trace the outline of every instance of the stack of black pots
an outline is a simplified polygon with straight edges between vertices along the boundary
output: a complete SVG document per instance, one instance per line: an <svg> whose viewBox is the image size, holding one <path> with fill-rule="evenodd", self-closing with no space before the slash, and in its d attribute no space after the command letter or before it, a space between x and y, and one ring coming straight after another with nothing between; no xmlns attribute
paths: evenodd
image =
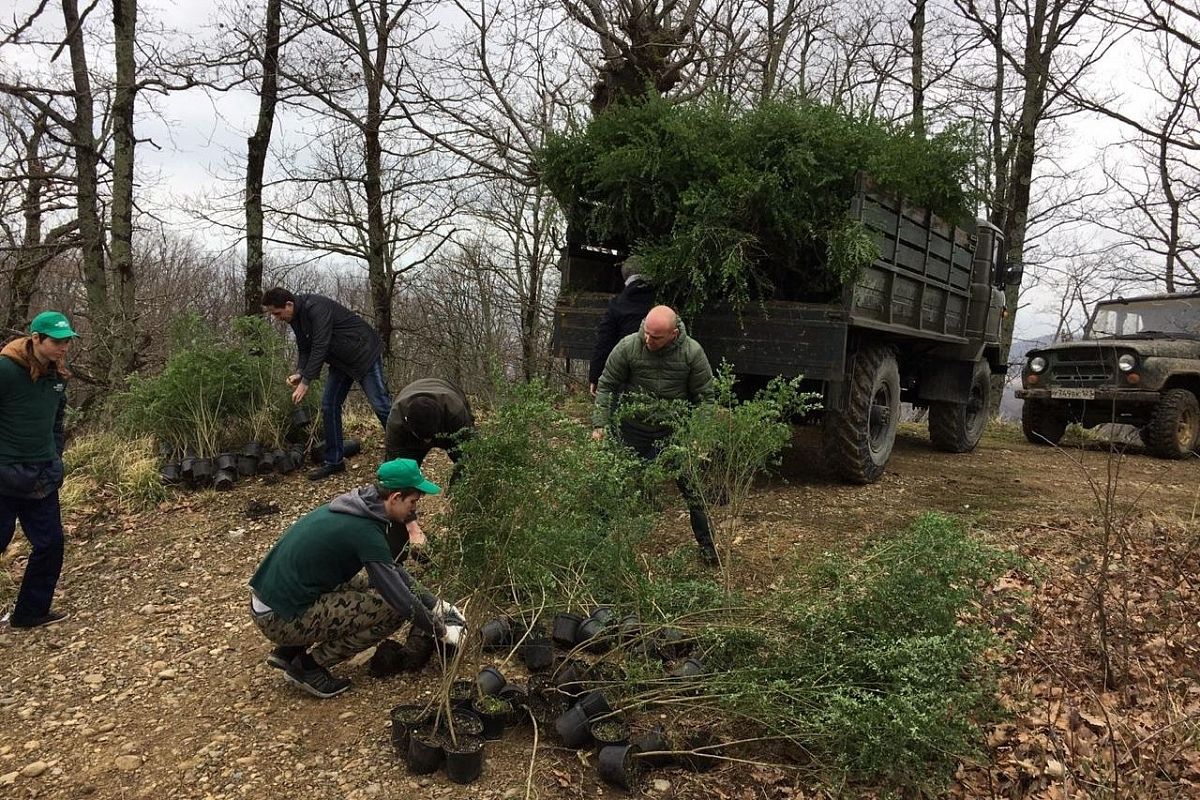
<svg viewBox="0 0 1200 800"><path fill-rule="evenodd" d="M190 452L177 462L169 447L159 453L165 462L160 469L160 480L164 485L179 486L196 489L213 488L219 491L231 491L238 479L275 473L286 475L303 466L310 458L318 464L323 462L324 444L319 444L310 448L300 445L291 445L286 449L267 450L260 442L248 442L240 453L227 452L219 454L215 459L198 457ZM346 439L343 444L345 455L350 458L361 452L361 443L356 439Z"/></svg>
<svg viewBox="0 0 1200 800"><path fill-rule="evenodd" d="M454 709L448 718L439 718L432 708L401 704L391 709L392 741L398 755L403 758L410 773L417 775L432 774L442 767L452 782L466 785L474 782L482 773L484 754L483 722L471 712L463 709Z"/></svg>

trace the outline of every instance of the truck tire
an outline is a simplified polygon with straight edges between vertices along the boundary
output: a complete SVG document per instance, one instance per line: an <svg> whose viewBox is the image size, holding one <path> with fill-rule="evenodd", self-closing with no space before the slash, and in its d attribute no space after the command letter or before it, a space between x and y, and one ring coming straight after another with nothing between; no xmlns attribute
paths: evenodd
<svg viewBox="0 0 1200 800"><path fill-rule="evenodd" d="M823 441L826 461L832 470L842 478L853 483L866 484L876 481L883 473L893 448L900 415L900 385L899 370L894 351L890 347L864 347L854 355L846 388L847 396L846 408L841 411L831 409L826 414Z"/></svg>
<svg viewBox="0 0 1200 800"><path fill-rule="evenodd" d="M1067 421L1064 415L1056 413L1052 406L1041 401L1028 399L1024 401L1022 412L1022 430L1027 440L1033 444L1050 446L1058 444L1065 432L1067 425Z"/></svg>
<svg viewBox="0 0 1200 800"><path fill-rule="evenodd" d="M1144 430L1143 439L1151 453L1161 458L1178 459L1187 457L1197 447L1197 439L1200 434L1200 406L1195 395L1186 389L1176 388L1167 391L1155 407L1149 423Z"/></svg>
<svg viewBox="0 0 1200 800"><path fill-rule="evenodd" d="M935 447L946 452L962 453L973 450L978 444L986 426L991 396L991 372L987 361L976 363L972 376L969 395L966 403L952 403L942 402L930 403L928 424L930 439Z"/></svg>

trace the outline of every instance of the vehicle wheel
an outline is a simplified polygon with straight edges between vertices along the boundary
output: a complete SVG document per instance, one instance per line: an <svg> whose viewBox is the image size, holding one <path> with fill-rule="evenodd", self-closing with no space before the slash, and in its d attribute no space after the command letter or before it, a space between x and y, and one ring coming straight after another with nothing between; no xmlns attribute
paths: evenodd
<svg viewBox="0 0 1200 800"><path fill-rule="evenodd" d="M1144 430L1143 438L1151 453L1162 458L1178 459L1186 457L1196 448L1198 435L1200 431L1200 406L1195 395L1186 389L1169 389L1155 407L1149 423Z"/></svg>
<svg viewBox="0 0 1200 800"><path fill-rule="evenodd" d="M1052 406L1041 401L1028 399L1024 401L1022 412L1022 430L1027 440L1033 444L1042 445L1056 445L1064 435L1067 425L1067 421L1065 416L1056 412Z"/></svg>
<svg viewBox="0 0 1200 800"><path fill-rule="evenodd" d="M874 482L882 475L893 449L900 411L900 387L899 370L894 351L888 347L865 347L854 354L848 386L846 407L843 411L831 410L826 412L823 442L827 464L841 477L851 482L863 484Z"/></svg>
<svg viewBox="0 0 1200 800"><path fill-rule="evenodd" d="M978 445L986 425L991 396L991 373L988 363L984 361L976 364L973 372L968 399L966 403L955 403L939 402L930 404L928 424L931 443L937 448L948 452L963 453L972 450Z"/></svg>

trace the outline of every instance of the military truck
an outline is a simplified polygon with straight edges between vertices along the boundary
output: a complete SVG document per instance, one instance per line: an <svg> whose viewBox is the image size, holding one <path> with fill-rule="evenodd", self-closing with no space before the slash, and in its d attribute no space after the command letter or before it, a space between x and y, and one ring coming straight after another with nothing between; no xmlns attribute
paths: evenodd
<svg viewBox="0 0 1200 800"><path fill-rule="evenodd" d="M1022 387L1015 394L1024 400L1022 419L1023 432L1030 442L1046 445L1058 444L1070 422L1092 427L1106 422L1138 426L1143 443L1151 453L1163 458L1180 459L1197 449L1200 423L1200 291L1186 294L1157 294L1098 302L1089 320L1082 340L1057 343L1028 352L1022 374Z"/></svg>
<svg viewBox="0 0 1200 800"><path fill-rule="evenodd" d="M929 437L938 449L963 453L976 447L985 427L991 394L991 376L1007 371L1000 347L1000 326L1005 310L1003 286L1020 278L1020 268L1004 265L1002 232L982 219L969 229L956 226L877 187L867 175L859 175L846 212L866 228L881 253L855 282L828 296L809 296L777 276L773 296L752 301L739 311L719 306L685 319L690 334L701 343L714 366L727 359L742 382L754 387L774 376L803 377L805 386L823 395L823 448L829 468L844 480L864 484L879 480L892 453L903 400L928 409ZM610 297L621 288L619 265L625 255L623 242L588 243L572 227L561 263L561 290L555 309L554 343L559 356L585 360L591 356L596 327Z"/></svg>

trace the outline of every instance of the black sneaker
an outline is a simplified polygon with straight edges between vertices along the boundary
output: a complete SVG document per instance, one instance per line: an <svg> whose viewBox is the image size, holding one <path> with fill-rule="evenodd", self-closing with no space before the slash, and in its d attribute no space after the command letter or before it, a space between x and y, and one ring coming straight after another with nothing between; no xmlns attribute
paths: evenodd
<svg viewBox="0 0 1200 800"><path fill-rule="evenodd" d="M69 616L67 612L55 611L53 610L42 616L34 618L27 618L9 617L8 622L10 627L20 629L28 629L42 627L52 625L66 620Z"/></svg>
<svg viewBox="0 0 1200 800"><path fill-rule="evenodd" d="M334 474L344 472L346 468L344 461L333 464L325 464L312 470L308 474L308 479L313 481L322 480L329 477Z"/></svg>
<svg viewBox="0 0 1200 800"><path fill-rule="evenodd" d="M305 651L305 648L300 646L276 646L266 658L266 663L270 666L282 670L287 670L290 666L293 659Z"/></svg>
<svg viewBox="0 0 1200 800"><path fill-rule="evenodd" d="M326 668L318 666L311 669L305 669L299 656L293 660L284 673L285 679L290 683L316 697L326 699L334 697L344 692L350 688L351 684L350 680L333 676Z"/></svg>

